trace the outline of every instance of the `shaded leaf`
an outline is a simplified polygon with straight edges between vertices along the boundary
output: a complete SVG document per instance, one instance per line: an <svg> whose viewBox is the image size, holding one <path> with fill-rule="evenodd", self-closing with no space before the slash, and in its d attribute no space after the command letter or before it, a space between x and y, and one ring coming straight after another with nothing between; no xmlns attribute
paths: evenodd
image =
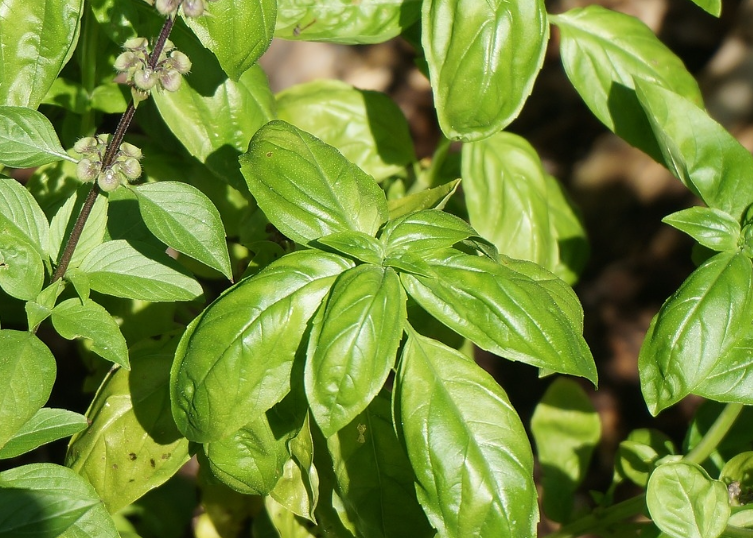
<svg viewBox="0 0 753 538"><path fill-rule="evenodd" d="M48 254L54 263L58 263L78 217L92 186L91 184L84 184L79 186L74 195L68 197L64 204L57 211L52 218L50 226ZM70 269L77 268L86 256L97 246L102 244L107 225L108 209L109 204L106 196L98 195L84 226L81 236L69 264Z"/></svg>

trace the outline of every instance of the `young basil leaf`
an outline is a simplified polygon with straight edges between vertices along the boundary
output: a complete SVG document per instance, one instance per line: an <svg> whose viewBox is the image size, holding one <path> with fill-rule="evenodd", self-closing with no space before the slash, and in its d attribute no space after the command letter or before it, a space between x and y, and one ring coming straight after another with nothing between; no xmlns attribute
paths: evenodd
<svg viewBox="0 0 753 538"><path fill-rule="evenodd" d="M501 132L482 141L462 145L462 164L463 186L471 225L481 236L490 240L500 252L513 258L533 261L550 270L555 268L557 261L557 243L549 216L549 205L547 201L548 187L545 170L537 153L525 139L512 133Z"/></svg>
<svg viewBox="0 0 753 538"><path fill-rule="evenodd" d="M232 281L232 273L223 225L218 210L204 194L194 187L183 183L170 181L139 185L132 189L138 198L141 215L150 231L160 240L177 251L187 255L222 273Z"/></svg>
<svg viewBox="0 0 753 538"><path fill-rule="evenodd" d="M293 253L278 260L256 275L242 280L228 290L190 324L178 347L171 377L171 395L173 415L179 428L189 439L201 442L218 440L232 433L279 402L289 390L291 369L309 320L339 274L353 265L350 261L335 255L312 250Z"/></svg>
<svg viewBox="0 0 753 538"><path fill-rule="evenodd" d="M334 464L337 490L349 512L353 514L359 533L366 538L412 538L431 537L435 534L418 502L414 485L416 478L410 463L395 433L392 417L389 392L383 390L371 402L368 407L349 424L327 440L327 445Z"/></svg>
<svg viewBox="0 0 753 538"><path fill-rule="evenodd" d="M65 284L61 279L53 282L40 292L34 300L26 302L25 306L29 330L35 332L40 323L49 317L53 309L58 298L65 288Z"/></svg>
<svg viewBox="0 0 753 538"><path fill-rule="evenodd" d="M0 215L0 287L10 296L26 301L30 301L37 297L42 288L44 281L44 265L36 246L30 242L18 227L8 221L4 216Z"/></svg>
<svg viewBox="0 0 753 538"><path fill-rule="evenodd" d="M510 537L533 536L538 518L537 497L533 477L533 458L524 427L502 388L484 371L466 356L433 340L422 336L409 329L409 337L402 354L394 392L396 420L399 419L407 453L417 478L417 496L431 523L441 536L453 537L484 536Z"/></svg>
<svg viewBox="0 0 753 538"><path fill-rule="evenodd" d="M436 250L450 247L470 237L479 235L470 225L458 217L438 210L429 209L412 213L388 222L380 236L380 240L384 247L387 256L398 256L404 252L415 253L427 250Z"/></svg>
<svg viewBox="0 0 753 538"><path fill-rule="evenodd" d="M576 282L588 259L590 252L586 231L578 210L559 181L553 176L546 174L547 193L546 198L549 211L549 218L557 244L558 256L552 272L571 286Z"/></svg>
<svg viewBox="0 0 753 538"><path fill-rule="evenodd" d="M631 431L626 440L621 442L618 448L615 466L616 476L627 478L640 487L645 488L655 463L664 456L675 455L676 451L670 438L658 430L645 429Z"/></svg>
<svg viewBox="0 0 753 538"><path fill-rule="evenodd" d="M44 407L38 410L36 414L27 421L0 450L0 459L13 458L28 452L48 443L70 436L87 428L88 424L86 417L68 410L48 408Z"/></svg>
<svg viewBox="0 0 753 538"><path fill-rule="evenodd" d="M127 344L117 324L113 318L102 306L91 300L82 301L77 298L64 301L56 306L51 313L52 324L57 332L64 338L71 340L79 338L85 338L92 341L92 351L103 358L121 366L126 369L130 369Z"/></svg>
<svg viewBox="0 0 753 538"><path fill-rule="evenodd" d="M315 243L328 247L342 254L370 264L381 265L384 257L384 250L382 244L376 239L370 235L356 231L339 232L317 239Z"/></svg>
<svg viewBox="0 0 753 538"><path fill-rule="evenodd" d="M727 490L724 484L717 480L712 480L699 465L681 461L661 465L652 473L647 486L646 503L651 517L656 525L671 538L715 538L721 535L725 528L730 515Z"/></svg>
<svg viewBox="0 0 753 538"><path fill-rule="evenodd" d="M401 279L410 296L428 312L453 330L471 340L481 348L509 359L560 372L584 377L596 383L597 375L592 356L581 334L581 326L575 325L572 315L563 311L547 287L504 265L482 257L466 255L455 251L439 251L427 259L433 273L431 277L401 273Z"/></svg>
<svg viewBox="0 0 753 538"><path fill-rule="evenodd" d="M277 0L278 12L275 33L275 37L291 40L320 41L348 44L371 44L384 42L398 35L420 18L421 0L397 0L385 3L378 0L362 0L357 3L345 2L338 0Z"/></svg>
<svg viewBox="0 0 753 538"><path fill-rule="evenodd" d="M448 138L469 142L483 139L500 131L517 116L531 91L538 72L542 65L549 33L544 2L540 0L523 0L478 2L474 0L425 0L422 11L422 43L428 64L440 127Z"/></svg>
<svg viewBox="0 0 753 538"><path fill-rule="evenodd" d="M196 72L192 73L176 92L156 92L153 96L160 114L169 128L191 154L205 164L221 179L242 192L247 192L247 187L240 174L237 159L248 147L249 142L256 131L273 117L274 100L263 70L257 66L251 68L241 75L237 82L224 77L218 66L213 69L211 60L201 67L196 64L204 60L192 57ZM207 73L200 73L198 69L203 69Z"/></svg>
<svg viewBox="0 0 753 538"><path fill-rule="evenodd" d="M71 440L66 457L66 465L87 479L95 488L109 511L113 513L130 504L152 489L167 481L189 459L188 440L180 435L169 411L169 374L176 341L163 344L149 342L138 345L131 352L131 372L120 368L107 376L86 414L92 426Z"/></svg>
<svg viewBox="0 0 753 538"><path fill-rule="evenodd" d="M747 451L736 455L725 464L719 476L719 480L728 485L736 482L741 491L738 492L737 496L732 495L732 490L730 490L730 498L731 504L735 505L746 504L746 498L741 499L740 495L744 490L749 498L753 485L753 452Z"/></svg>
<svg viewBox="0 0 753 538"><path fill-rule="evenodd" d="M638 98L647 114L664 156L664 161L671 172L704 201L709 207L722 210L738 220L753 200L753 155L720 125L710 118L706 112L682 96L651 82L635 79Z"/></svg>
<svg viewBox="0 0 753 538"><path fill-rule="evenodd" d="M749 325L744 330L743 336L725 353L721 356L711 371L692 392L705 398L722 402L738 402L753 406L753 326Z"/></svg>
<svg viewBox="0 0 753 538"><path fill-rule="evenodd" d="M86 273L91 289L112 296L157 302L166 301L187 301L195 299L204 294L201 286L182 266L163 252L149 245L133 241L116 240L106 242L96 247L84 258L79 268L81 272Z"/></svg>
<svg viewBox="0 0 753 538"><path fill-rule="evenodd" d="M41 257L46 257L48 246L49 226L47 218L38 203L28 190L17 181L9 178L0 177L0 214L15 225L37 249Z"/></svg>
<svg viewBox="0 0 753 538"><path fill-rule="evenodd" d="M639 367L642 391L651 413L655 414L678 401L701 385L720 361L743 335L753 316L753 269L750 259L739 253L719 253L702 264L664 304L652 321L639 354Z"/></svg>
<svg viewBox="0 0 753 538"><path fill-rule="evenodd" d="M351 230L374 236L379 227L387 219L387 208L384 194L373 179L347 160L333 147L285 122L273 121L261 128L253 138L246 154L240 158L242 172L246 179L249 189L272 224L292 240L305 245L314 240L333 233Z"/></svg>
<svg viewBox="0 0 753 538"><path fill-rule="evenodd" d="M662 221L691 236L700 244L715 251L737 251L741 230L739 222L725 212L717 209L701 207L693 207L673 213L663 218Z"/></svg>
<svg viewBox="0 0 753 538"><path fill-rule="evenodd" d="M69 468L54 464L41 463L22 466L0 473L0 504L5 514L13 514L0 522L0 536L22 536L45 537L69 536L74 537L95 536L103 538L120 538L114 523L94 489L85 479Z"/></svg>
<svg viewBox="0 0 753 538"><path fill-rule="evenodd" d="M437 209L442 210L449 199L456 191L461 180L456 179L442 185L395 199L388 200L389 220L394 220L413 212L429 209Z"/></svg>
<svg viewBox="0 0 753 538"><path fill-rule="evenodd" d="M78 161L69 156L62 147L51 123L46 117L37 111L22 107L10 106L0 106L0 163L6 166L18 168L30 168L57 161L66 160L74 163Z"/></svg>
<svg viewBox="0 0 753 538"><path fill-rule="evenodd" d="M0 103L20 106L36 109L55 80L61 70L71 57L78 41L80 21L84 7L84 0L52 0L43 2L21 2L5 3L2 17L3 31L0 35L0 49L2 53L0 64Z"/></svg>
<svg viewBox="0 0 753 538"><path fill-rule="evenodd" d="M379 92L360 90L340 81L330 80L319 80L290 87L277 95L277 117L313 135L342 152L343 156L379 181L399 172L416 158L407 120L395 102L386 95ZM364 10L365 6L360 4L359 9Z"/></svg>
<svg viewBox="0 0 753 538"><path fill-rule="evenodd" d="M344 272L334 283L319 327L315 328L309 343L305 372L305 387L312 414L325 437L330 437L359 415L382 388L395 362L395 355L402 336L403 324L407 317L404 292L397 275L393 269L364 264Z"/></svg>
<svg viewBox="0 0 753 538"><path fill-rule="evenodd" d="M694 3L709 13L717 17L721 16L722 4L722 0L692 0Z"/></svg>
<svg viewBox="0 0 753 538"><path fill-rule="evenodd" d="M535 441L539 460L543 473L543 511L549 518L559 522L566 522L571 518L573 507L573 495L584 478L594 449L601 436L601 426L599 417L587 395L575 381L565 378L558 378L549 387L541 400L537 405L531 420L531 430Z"/></svg>
<svg viewBox="0 0 753 538"><path fill-rule="evenodd" d="M56 375L56 362L51 352L37 337L30 333L4 329L0 331L0 347L3 351L3 359L0 363L0 449L4 446L18 431L45 403L50 395Z"/></svg>
<svg viewBox="0 0 753 538"><path fill-rule="evenodd" d="M243 73L252 67L270 45L275 25L277 7L275 0L246 0L242 2L222 2L211 5L208 15L196 18L186 18L187 25L192 29L204 46L214 53L223 69L231 79L237 81Z"/></svg>
<svg viewBox="0 0 753 538"><path fill-rule="evenodd" d="M646 25L636 18L595 5L569 11L549 18L561 30L561 55L568 78L595 116L611 130L661 163L661 154L644 113L636 97L633 77L645 78L701 104L702 100L697 83L678 57L656 37Z"/></svg>
<svg viewBox="0 0 753 538"><path fill-rule="evenodd" d="M75 194L69 197L64 204L51 219L49 238L48 254L54 263L58 263L68 238L89 193L92 187L90 183L79 186ZM78 267L86 256L96 247L102 244L107 226L108 215L108 198L104 196L97 196L80 238L68 267L73 269Z"/></svg>

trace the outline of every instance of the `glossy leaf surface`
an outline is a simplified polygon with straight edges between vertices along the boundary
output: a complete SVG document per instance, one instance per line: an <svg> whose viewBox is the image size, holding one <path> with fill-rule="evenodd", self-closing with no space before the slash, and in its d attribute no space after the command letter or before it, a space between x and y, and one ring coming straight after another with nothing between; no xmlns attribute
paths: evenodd
<svg viewBox="0 0 753 538"><path fill-rule="evenodd" d="M719 359L711 371L692 392L706 398L721 402L736 402L748 405L753 405L753 327L747 326L744 330L743 336L725 353Z"/></svg>
<svg viewBox="0 0 753 538"><path fill-rule="evenodd" d="M337 276L353 264L341 257L316 251L304 251L285 256L255 276L240 281L206 309L188 328L178 349L171 377L171 396L173 403L173 413L179 428L189 439L204 442L217 440L235 431L273 406L289 391L291 367L308 322Z"/></svg>
<svg viewBox="0 0 753 538"><path fill-rule="evenodd" d="M10 167L23 168L34 167L60 160L78 161L68 155L62 147L51 123L46 117L37 111L22 107L10 106L0 106L0 163Z"/></svg>
<svg viewBox="0 0 753 538"><path fill-rule="evenodd" d="M186 22L206 48L213 52L223 69L230 78L237 81L245 71L251 68L270 45L275 25L276 15L276 0L247 0L242 2L220 2L209 6L208 14L198 18L186 18Z"/></svg>
<svg viewBox="0 0 753 538"><path fill-rule="evenodd" d="M421 4L419 0L362 0L356 3L345 0L277 0L278 14L275 32L275 37L293 40L320 41L348 44L364 44L379 43L395 37L417 20L420 16Z"/></svg>
<svg viewBox="0 0 753 538"><path fill-rule="evenodd" d="M443 209L446 203L455 192L460 183L460 179L455 179L445 184L422 191L407 195L400 198L388 200L389 216L390 220L396 219L415 211L419 211L427 209Z"/></svg>
<svg viewBox="0 0 753 538"><path fill-rule="evenodd" d="M639 355L639 369L643 394L650 411L654 414L678 401L691 392L705 380L722 358L742 336L753 315L753 267L750 260L740 253L719 253L702 264L664 304L652 321Z"/></svg>
<svg viewBox="0 0 753 538"><path fill-rule="evenodd" d="M305 388L312 414L325 437L329 437L351 422L363 410L382 388L395 362L395 355L402 336L403 324L406 318L405 295L398 276L393 269L364 264L347 271L338 278L331 289L320 327L315 328L309 344L305 372Z"/></svg>
<svg viewBox="0 0 753 538"><path fill-rule="evenodd" d="M676 212L662 219L662 221L691 236L700 244L715 251L733 251L737 249L741 231L739 222L723 211L717 209L701 207L694 207Z"/></svg>
<svg viewBox="0 0 753 538"><path fill-rule="evenodd" d="M384 255L384 250L381 243L373 237L362 232L350 231L338 232L318 239L316 243L334 250L339 253L367 263L381 265Z"/></svg>
<svg viewBox="0 0 753 538"><path fill-rule="evenodd" d="M502 388L485 372L470 359L455 350L410 331L400 362L395 393L396 417L400 422L408 455L417 478L417 495L429 520L441 536L461 538L469 536L534 537L538 513L533 475L533 458L523 425Z"/></svg>
<svg viewBox="0 0 753 538"><path fill-rule="evenodd" d="M187 184L173 181L143 184L132 188L139 201L139 210L148 228L159 240L176 250L191 257L220 272L228 278L232 279L229 255L225 239L225 231L218 210L206 196L196 188Z"/></svg>
<svg viewBox="0 0 753 538"><path fill-rule="evenodd" d="M721 535L725 528L730 514L727 489L723 483L717 480L712 480L700 466L686 462L674 462L659 466L652 474L648 482L646 501L649 512L656 525L671 538L715 538Z"/></svg>
<svg viewBox="0 0 753 538"><path fill-rule="evenodd" d="M285 122L272 121L259 130L250 144L248 153L241 157L241 168L251 192L272 224L287 236L302 245L332 233L353 230L373 236L387 217L386 201L383 193L373 179L347 160L333 147Z"/></svg>
<svg viewBox="0 0 753 538"><path fill-rule="evenodd" d="M721 16L722 6L722 0L693 0L694 3L709 13L717 17Z"/></svg>
<svg viewBox="0 0 753 538"><path fill-rule="evenodd" d="M646 25L636 18L595 5L576 9L551 17L551 21L561 30L561 52L564 67L569 79L595 116L610 129L631 144L660 161L661 154L651 133L651 129L636 97L633 76L646 79L682 95L700 104L702 100L697 83L678 57L656 37Z"/></svg>
<svg viewBox="0 0 753 538"><path fill-rule="evenodd" d="M117 323L104 307L91 300L82 301L76 298L64 301L57 305L52 311L51 315L52 323L58 333L64 338L71 340L78 338L85 338L92 341L92 351L103 358L129 370L128 347Z"/></svg>
<svg viewBox="0 0 753 538"><path fill-rule="evenodd" d="M460 242L470 237L479 235L468 223L453 215L437 210L430 209L416 212L390 221L383 230L380 236L380 240L383 244L387 255L398 256L403 252L414 253L451 247Z"/></svg>
<svg viewBox="0 0 753 538"><path fill-rule="evenodd" d="M153 344L135 348L132 353L130 371L119 369L106 378L87 412L91 427L73 438L66 456L66 465L85 477L96 489L110 512L115 512L136 500L171 477L189 459L188 440L180 435L170 413L169 388L169 375L174 346Z"/></svg>
<svg viewBox="0 0 753 538"><path fill-rule="evenodd" d="M379 181L402 170L407 165L416 159L407 121L396 103L385 94L373 91L359 90L344 82L332 80L320 80L294 86L277 95L277 117L315 136L324 142L338 149L345 158ZM363 2L359 7L364 10Z"/></svg>
<svg viewBox="0 0 753 538"><path fill-rule="evenodd" d="M35 199L18 181L0 176L0 214L15 225L38 250L41 257L47 253L49 230L48 220Z"/></svg>
<svg viewBox="0 0 753 538"><path fill-rule="evenodd" d="M44 265L37 246L31 243L23 233L13 224L0 214L0 287L10 296L26 301L33 300L41 290L44 282Z"/></svg>
<svg viewBox="0 0 753 538"><path fill-rule="evenodd" d="M596 371L591 354L572 315L565 313L545 287L528 277L503 265L481 257L467 255L453 251L440 251L427 260L432 270L431 277L401 273L401 279L410 296L428 312L453 330L471 340L480 347L506 358L565 373L582 376L596 382Z"/></svg>
<svg viewBox="0 0 753 538"><path fill-rule="evenodd" d="M531 91L537 74L542 64L549 31L544 4L542 0L493 0L486 2L471 0L431 0L423 2L422 15L422 44L428 65L440 126L447 137L455 140L476 141L499 132L517 116Z"/></svg>
<svg viewBox="0 0 753 538"><path fill-rule="evenodd" d="M199 283L190 276L185 269L164 253L149 245L121 240L107 241L93 249L82 261L80 269L88 278L91 289L113 296L157 302L166 301L186 301L198 298L203 292Z"/></svg>
<svg viewBox="0 0 753 538"><path fill-rule="evenodd" d="M0 450L0 459L12 458L30 451L50 442L68 437L85 429L88 425L86 417L68 410L43 407L17 431Z"/></svg>
<svg viewBox="0 0 753 538"><path fill-rule="evenodd" d="M83 0L54 0L39 2L29 2L25 0L3 0L0 4L0 18L3 22L3 30L0 34L0 100L3 104L27 107L31 109L37 108L63 67L73 54L78 38L80 20L84 4Z"/></svg>

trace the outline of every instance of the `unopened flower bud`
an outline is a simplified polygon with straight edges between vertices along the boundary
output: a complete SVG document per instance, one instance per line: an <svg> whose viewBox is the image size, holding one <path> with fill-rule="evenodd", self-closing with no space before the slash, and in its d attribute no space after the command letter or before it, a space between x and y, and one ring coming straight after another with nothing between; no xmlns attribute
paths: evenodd
<svg viewBox="0 0 753 538"><path fill-rule="evenodd" d="M142 159L142 151L137 147L129 143L125 142L121 144L119 149L122 154L128 157L132 157L136 159Z"/></svg>
<svg viewBox="0 0 753 538"><path fill-rule="evenodd" d="M120 175L116 169L116 165L114 165L100 173L97 179L98 184L101 190L105 192L113 192L120 184Z"/></svg>
<svg viewBox="0 0 753 538"><path fill-rule="evenodd" d="M182 5L185 16L192 18L200 17L204 12L205 8L203 0L184 0Z"/></svg>
<svg viewBox="0 0 753 538"><path fill-rule="evenodd" d="M135 71L133 81L137 88L144 91L148 91L152 89L157 82L159 78L157 74L152 69L146 68Z"/></svg>
<svg viewBox="0 0 753 538"><path fill-rule="evenodd" d="M133 51L142 50L146 50L148 45L148 40L143 37L136 37L128 39L124 44L123 47L128 50Z"/></svg>
<svg viewBox="0 0 753 538"><path fill-rule="evenodd" d="M187 55L177 50L173 50L170 56L169 62L173 69L177 71L181 74L185 74L189 72L192 66L191 62Z"/></svg>
<svg viewBox="0 0 753 538"><path fill-rule="evenodd" d="M160 81L162 88L168 91L173 92L177 91L180 87L182 82L182 77L180 73L176 70L172 69L164 70L160 75Z"/></svg>
<svg viewBox="0 0 753 538"><path fill-rule="evenodd" d="M141 176L142 170L141 166L138 160L134 158L130 157L120 163L120 169L125 176L130 180L137 180Z"/></svg>
<svg viewBox="0 0 753 538"><path fill-rule="evenodd" d="M156 0L156 9L163 15L171 15L175 13L180 4L180 0Z"/></svg>
<svg viewBox="0 0 753 538"><path fill-rule="evenodd" d="M99 173L102 165L98 162L94 162L89 159L85 158L79 161L77 165L77 176L81 181L86 182L93 181Z"/></svg>
<svg viewBox="0 0 753 538"><path fill-rule="evenodd" d="M97 140L93 137L86 137L80 139L74 144L73 149L78 153L82 155L86 154L90 154L96 151L97 147Z"/></svg>
<svg viewBox="0 0 753 538"><path fill-rule="evenodd" d="M140 60L134 52L130 51L125 51L117 57L114 63L114 68L118 71L123 72L127 71L132 68L136 67L140 64Z"/></svg>

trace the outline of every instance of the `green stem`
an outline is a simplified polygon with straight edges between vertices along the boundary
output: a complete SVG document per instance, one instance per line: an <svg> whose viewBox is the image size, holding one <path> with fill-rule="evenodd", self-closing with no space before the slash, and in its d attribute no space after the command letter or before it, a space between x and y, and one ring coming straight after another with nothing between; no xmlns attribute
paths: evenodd
<svg viewBox="0 0 753 538"><path fill-rule="evenodd" d="M89 100L91 96L96 86L96 69L97 65L96 61L98 37L98 25L90 9L86 9L82 23L82 27L83 31L81 52L79 60L81 68L81 84ZM82 116L80 134L85 137L90 134L94 127L94 112L90 106L86 106L86 110Z"/></svg>
<svg viewBox="0 0 753 538"><path fill-rule="evenodd" d="M429 188L436 186L436 184L440 170L446 159L451 144L450 140L443 136L442 136L432 157L431 164L426 175L426 182Z"/></svg>
<svg viewBox="0 0 753 538"><path fill-rule="evenodd" d="M563 527L558 531L548 535L548 538L574 538L585 534L592 533L596 530L619 522L639 514L645 510L645 494L641 494L594 513L590 514Z"/></svg>
<svg viewBox="0 0 753 538"><path fill-rule="evenodd" d="M726 538L753 538L753 529L739 527L727 525L722 535Z"/></svg>
<svg viewBox="0 0 753 538"><path fill-rule="evenodd" d="M701 440L683 459L689 462L699 464L706 460L724 438L743 409L743 404L729 403L720 414Z"/></svg>

